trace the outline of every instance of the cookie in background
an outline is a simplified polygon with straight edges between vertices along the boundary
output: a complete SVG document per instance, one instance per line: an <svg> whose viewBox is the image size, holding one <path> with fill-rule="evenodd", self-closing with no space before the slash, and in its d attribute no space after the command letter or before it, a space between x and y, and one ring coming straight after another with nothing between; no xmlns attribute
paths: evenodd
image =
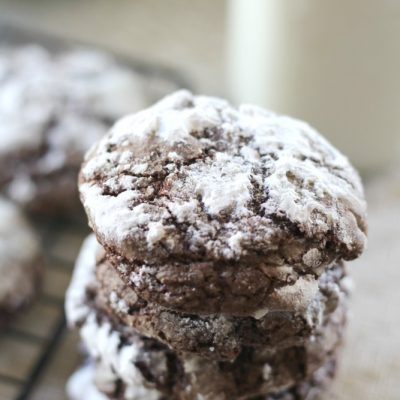
<svg viewBox="0 0 400 400"><path fill-rule="evenodd" d="M0 329L4 328L12 317L30 304L37 294L41 283L43 261L38 237L18 207L7 200L0 197L0 305Z"/></svg>
<svg viewBox="0 0 400 400"><path fill-rule="evenodd" d="M104 135L116 119L129 112L136 111L145 105L142 77L130 69L119 64L112 56L96 50L84 49L75 49L58 53L51 53L43 47L33 45L20 47L4 47L0 49L0 189L3 194L30 212L44 214L71 215L80 208L76 183L79 167L85 153L91 145Z"/></svg>

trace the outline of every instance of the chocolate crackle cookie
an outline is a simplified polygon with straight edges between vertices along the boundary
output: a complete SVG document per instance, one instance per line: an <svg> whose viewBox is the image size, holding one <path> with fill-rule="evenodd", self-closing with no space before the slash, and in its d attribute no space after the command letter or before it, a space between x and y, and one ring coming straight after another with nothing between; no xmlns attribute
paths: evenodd
<svg viewBox="0 0 400 400"><path fill-rule="evenodd" d="M53 55L43 48L35 46L16 48L0 48L0 118L1 130L0 153L0 191L29 210L51 213L74 209L79 206L76 185L77 174L84 154L92 144L103 136L115 120L128 112L139 109L145 105L141 80L135 73L117 64L115 60L108 55L97 51L79 49Z"/></svg>
<svg viewBox="0 0 400 400"><path fill-rule="evenodd" d="M192 353L220 360L234 360L245 346L250 346L274 349L303 344L320 327L323 322L340 304L345 303L348 295L347 280L343 264L336 265L322 274L318 281L311 278L303 283L287 287L277 286L270 294L268 311L258 319L253 317L237 317L222 315L201 316L176 312L141 299L130 287L124 284L119 275L104 257L104 251L92 236L87 239L78 260L70 290L90 294L85 303L91 303L99 312L117 319L121 324L133 328L143 335L154 338L166 344L178 353ZM82 293L79 298L82 305Z"/></svg>
<svg viewBox="0 0 400 400"><path fill-rule="evenodd" d="M248 105L235 108L224 100L178 91L148 109L122 119L86 154L79 178L80 196L94 233L83 244L66 298L66 313L69 324L78 328L91 365L74 376L69 385L71 400L82 399L75 383L86 379L89 397L94 399L139 400L314 400L322 397L334 376L344 334L351 284L345 262L359 256L366 245L366 209L360 177L346 159L306 123Z"/></svg>
<svg viewBox="0 0 400 400"><path fill-rule="evenodd" d="M74 274L73 282L67 294L67 317L70 324L79 326L82 339L87 351L96 363L95 381L98 388L112 398L129 399L198 399L200 394L204 400L214 400L251 399L266 393L278 393L308 381L319 371L329 367L334 363L342 340L342 332L346 317L346 306L343 302L302 345L276 349L264 347L243 346L235 361L219 361L192 354L175 352L158 341L138 334L135 330L121 324L112 316L98 310L94 293L95 281L91 280L92 287L81 283L85 280L89 282L90 272L77 269ZM81 261L88 257L89 253L84 250L80 257ZM87 243L94 239L89 238Z"/></svg>
<svg viewBox="0 0 400 400"><path fill-rule="evenodd" d="M19 209L14 205L0 196L0 305L0 329L4 326L11 316L29 304L35 295L39 287L42 270L42 261L38 239Z"/></svg>
<svg viewBox="0 0 400 400"><path fill-rule="evenodd" d="M320 274L324 267L339 259L353 259L363 251L366 238L366 209L360 179L347 160L313 129L303 122L271 113L254 106L242 106L236 109L223 100L193 95L185 90L175 93L148 109L122 119L87 155L80 174L80 193L90 224L107 252L110 260L119 270L126 281L144 298L181 311L200 313L227 313L249 315L265 308L271 282L276 279L293 280L305 273Z"/></svg>

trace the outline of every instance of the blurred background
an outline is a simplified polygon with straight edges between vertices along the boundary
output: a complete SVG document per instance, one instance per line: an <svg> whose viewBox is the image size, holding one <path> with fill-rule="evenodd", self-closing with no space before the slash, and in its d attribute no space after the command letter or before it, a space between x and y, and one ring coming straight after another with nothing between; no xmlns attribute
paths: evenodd
<svg viewBox="0 0 400 400"><path fill-rule="evenodd" d="M296 0L120 0L116 2L101 0L64 1L60 0L0 0L0 22L49 36L101 46L127 58L172 70L197 93L226 97L235 103L252 102L308 121L349 157L361 173L365 182L370 214L370 242L368 252L351 266L356 283L351 323L341 372L332 397L342 400L358 399L385 400L400 398L400 315L400 292L397 287L400 275L400 95L400 2L395 0L348 0L344 1ZM75 337L69 335L52 357L54 367L42 374L33 398L42 400L63 398L63 381L77 364ZM58 244L68 262L72 262L82 239L69 230ZM0 353L0 363L6 370L8 362Z"/></svg>
<svg viewBox="0 0 400 400"><path fill-rule="evenodd" d="M399 121L396 117L400 104L400 81L397 74L400 69L400 4L394 0L360 0L325 2L314 0L251 0L166 0L119 0L117 6L112 2L104 0L61 1L41 0L1 0L1 19L65 38L71 38L105 46L121 54L173 67L189 77L196 91L213 95L227 96L236 102L253 102L307 120L327 136L348 155L356 165L367 170L381 169L400 156Z"/></svg>

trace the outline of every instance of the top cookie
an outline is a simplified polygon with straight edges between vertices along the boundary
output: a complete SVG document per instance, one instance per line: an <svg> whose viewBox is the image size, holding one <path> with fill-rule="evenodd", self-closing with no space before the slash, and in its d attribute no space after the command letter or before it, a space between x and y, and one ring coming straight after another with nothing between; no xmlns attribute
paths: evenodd
<svg viewBox="0 0 400 400"><path fill-rule="evenodd" d="M185 263L198 260L252 260L274 265L288 264L302 268L317 268L339 258L352 259L362 253L366 240L366 207L360 178L347 159L306 123L270 112L252 105L245 105L235 108L222 99L193 95L187 91L179 91L167 97L152 107L120 120L100 142L88 152L80 174L80 188L81 198L92 226L101 244L109 251L126 260L159 263L174 259Z"/></svg>
<svg viewBox="0 0 400 400"><path fill-rule="evenodd" d="M59 208L62 209L79 204L76 187L76 179L83 156L90 146L104 135L115 120L128 113L142 108L146 102L142 88L142 79L132 71L119 65L112 57L98 51L79 49L57 54L50 54L46 49L36 46L27 46L14 48L0 48L0 188L4 194L25 207L34 210L43 209L47 211Z"/></svg>

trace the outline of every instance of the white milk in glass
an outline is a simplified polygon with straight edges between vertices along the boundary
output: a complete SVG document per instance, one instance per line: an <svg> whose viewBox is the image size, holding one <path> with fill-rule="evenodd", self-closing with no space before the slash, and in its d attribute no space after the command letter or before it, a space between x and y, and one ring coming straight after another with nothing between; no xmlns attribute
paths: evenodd
<svg viewBox="0 0 400 400"><path fill-rule="evenodd" d="M367 171L382 169L400 160L400 0L230 0L228 14L228 54L227 63L229 82L228 89L234 102L254 102L269 108L307 120L326 136L350 158L355 165Z"/></svg>

